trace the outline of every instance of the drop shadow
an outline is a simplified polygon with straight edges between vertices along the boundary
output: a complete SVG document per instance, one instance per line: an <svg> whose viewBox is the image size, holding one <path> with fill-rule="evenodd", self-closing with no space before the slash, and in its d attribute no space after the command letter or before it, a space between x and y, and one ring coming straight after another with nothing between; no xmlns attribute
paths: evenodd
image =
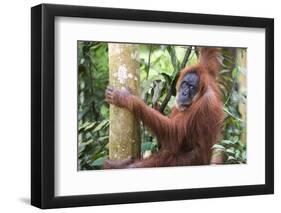
<svg viewBox="0 0 281 213"><path fill-rule="evenodd" d="M23 203L27 205L30 205L30 199L25 197L21 198L18 199Z"/></svg>

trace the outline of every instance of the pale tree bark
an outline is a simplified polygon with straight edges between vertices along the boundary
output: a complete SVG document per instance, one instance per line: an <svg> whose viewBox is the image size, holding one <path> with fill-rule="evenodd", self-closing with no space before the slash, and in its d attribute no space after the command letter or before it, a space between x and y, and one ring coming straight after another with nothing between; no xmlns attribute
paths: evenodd
<svg viewBox="0 0 281 213"><path fill-rule="evenodd" d="M129 157L139 157L140 153L140 128L139 123L135 118L132 113L125 109L110 105L110 119L109 142L109 159L116 160L126 159ZM109 59L109 84L115 88L122 89L129 88L131 92L135 95L139 96L139 70L140 66L139 59L139 46L131 44L119 44L111 43L108 45Z"/></svg>
<svg viewBox="0 0 281 213"><path fill-rule="evenodd" d="M247 70L247 52L245 51L241 52L243 51L240 49L237 55L237 61L241 68L245 70ZM239 80L240 84L239 91L241 93L246 93L247 84L246 77L247 74L245 72L244 74L239 76ZM243 121L247 122L246 119L246 103L242 103L242 101L239 105L239 110L242 116L241 117ZM240 137L241 142L246 143L246 131L244 131L241 135L241 139ZM246 124L245 122L245 126L247 126Z"/></svg>

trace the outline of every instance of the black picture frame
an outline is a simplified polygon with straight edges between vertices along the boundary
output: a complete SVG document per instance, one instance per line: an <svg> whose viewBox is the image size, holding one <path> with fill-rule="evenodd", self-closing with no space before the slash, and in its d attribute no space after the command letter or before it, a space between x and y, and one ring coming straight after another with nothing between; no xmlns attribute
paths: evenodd
<svg viewBox="0 0 281 213"><path fill-rule="evenodd" d="M31 204L43 209L50 208L83 206L113 204L146 202L220 197L268 194L274 193L274 20L269 18L262 18L200 14L156 11L123 9L119 9L96 7L42 4L31 8L31 124ZM55 111L54 62L54 18L58 16L88 18L95 18L115 20L126 20L152 22L159 22L192 24L257 28L261 28L265 29L266 38L265 57L265 70L266 74L265 83L266 94L265 119L266 123L265 150L265 184L258 185L232 186L192 189L185 189L121 193L65 196L56 197L54 194L55 184L54 158L55 140L54 134L55 126Z"/></svg>

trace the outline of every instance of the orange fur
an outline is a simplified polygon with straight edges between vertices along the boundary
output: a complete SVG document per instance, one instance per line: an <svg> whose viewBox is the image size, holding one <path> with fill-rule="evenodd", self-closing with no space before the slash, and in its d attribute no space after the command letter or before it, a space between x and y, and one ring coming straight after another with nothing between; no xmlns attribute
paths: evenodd
<svg viewBox="0 0 281 213"><path fill-rule="evenodd" d="M222 103L220 99L220 92L215 79L219 70L219 63L218 59L220 50L216 48L201 48L200 51L199 63L197 65L183 69L180 73L178 81L179 83L188 72L196 72L199 77L199 88L197 97L189 107L183 111L178 110L174 107L170 116L166 117L157 111L149 107L141 100L135 96L126 99L123 105L155 133L157 139L161 146L160 150L147 159L141 160L137 160L130 164L122 167L150 167L173 166L201 165L210 163L212 145L218 141L221 129L223 117ZM119 166L117 167L111 164L109 167L116 168L122 168Z"/></svg>

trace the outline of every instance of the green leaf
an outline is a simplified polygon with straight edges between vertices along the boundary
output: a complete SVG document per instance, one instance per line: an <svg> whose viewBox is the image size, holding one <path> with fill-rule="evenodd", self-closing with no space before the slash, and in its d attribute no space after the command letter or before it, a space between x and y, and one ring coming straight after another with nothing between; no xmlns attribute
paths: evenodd
<svg viewBox="0 0 281 213"><path fill-rule="evenodd" d="M94 132L96 132L100 130L105 127L105 126L109 124L109 120L103 120L102 122L97 125L93 131Z"/></svg>
<svg viewBox="0 0 281 213"><path fill-rule="evenodd" d="M106 158L107 157L101 157L97 159L92 163L92 166L98 166L99 167L103 165Z"/></svg>
<svg viewBox="0 0 281 213"><path fill-rule="evenodd" d="M99 136L98 141L103 141L108 139L110 137L108 136L102 136L104 137L100 137Z"/></svg>
<svg viewBox="0 0 281 213"><path fill-rule="evenodd" d="M232 78L236 79L238 77L239 71L238 67L235 67L232 71Z"/></svg>
<svg viewBox="0 0 281 213"><path fill-rule="evenodd" d="M235 157L236 159L240 158L241 153L240 150L236 150L235 153Z"/></svg>
<svg viewBox="0 0 281 213"><path fill-rule="evenodd" d="M225 150L224 146L218 144L214 144L212 148L213 149Z"/></svg>
<svg viewBox="0 0 281 213"><path fill-rule="evenodd" d="M234 148L232 147L228 149L226 149L226 152L230 154L235 154Z"/></svg>
<svg viewBox="0 0 281 213"><path fill-rule="evenodd" d="M84 146L85 144L85 146L90 144L94 142L94 140L92 138L88 140L87 141L82 143Z"/></svg>
<svg viewBox="0 0 281 213"><path fill-rule="evenodd" d="M84 130L86 131L94 127L96 123L97 122L95 122L91 123L91 124L86 126Z"/></svg>
<svg viewBox="0 0 281 213"><path fill-rule="evenodd" d="M103 104L100 109L100 113L101 113L103 117L108 117L109 115L109 110L108 106L107 106L104 104Z"/></svg>
<svg viewBox="0 0 281 213"><path fill-rule="evenodd" d="M80 124L78 130L79 128L79 131L83 129L89 125L90 123L91 122L87 121L81 125Z"/></svg>
<svg viewBox="0 0 281 213"><path fill-rule="evenodd" d="M230 140L222 140L221 143L224 144L229 145L230 144L234 144L234 142Z"/></svg>
<svg viewBox="0 0 281 213"><path fill-rule="evenodd" d="M225 112L230 116L241 122L243 121L243 120L237 117L232 113L225 107L223 107L224 112Z"/></svg>
<svg viewBox="0 0 281 213"><path fill-rule="evenodd" d="M234 160L236 159L232 156L228 156L227 162L228 161Z"/></svg>
<svg viewBox="0 0 281 213"><path fill-rule="evenodd" d="M167 81L169 85L170 84L172 80L171 75L170 77L167 73L161 72L161 74L165 79L166 83Z"/></svg>
<svg viewBox="0 0 281 213"><path fill-rule="evenodd" d="M229 69L222 69L220 72L221 75L227 73L231 72L230 71Z"/></svg>

